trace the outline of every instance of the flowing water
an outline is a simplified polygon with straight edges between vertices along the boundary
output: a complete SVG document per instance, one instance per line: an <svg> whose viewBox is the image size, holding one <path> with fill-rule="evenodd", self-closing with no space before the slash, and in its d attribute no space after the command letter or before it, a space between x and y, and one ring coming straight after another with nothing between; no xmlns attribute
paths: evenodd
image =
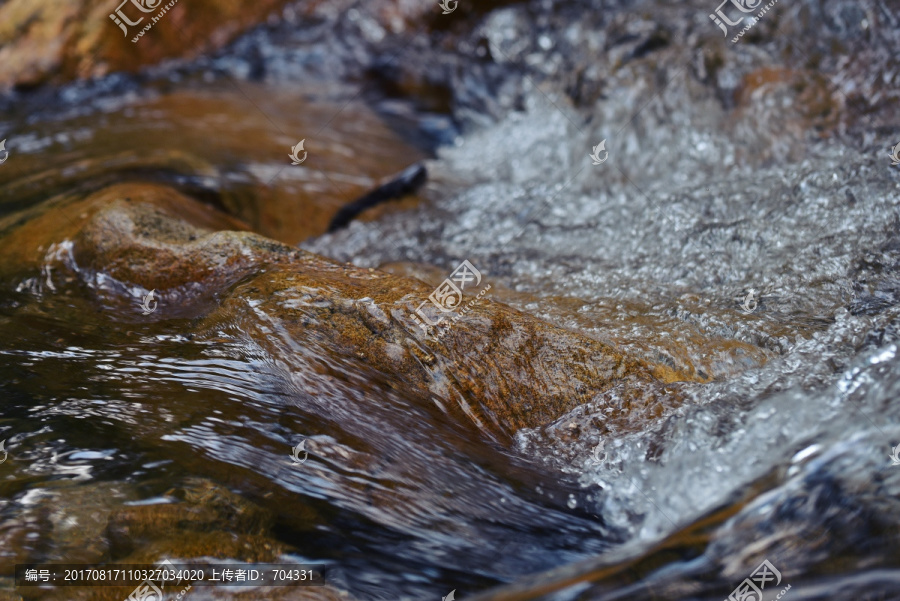
<svg viewBox="0 0 900 601"><path fill-rule="evenodd" d="M737 44L719 38L706 1L672 5L539 2L465 9L392 38L360 6L312 26L287 22L255 31L213 58L34 93L28 106L8 98L1 123L12 156L0 169L0 238L8 238L31 219L118 181L153 182L177 188L264 235L333 258L438 284L465 258L493 284L488 298L676 373L652 407L626 412L626 391L614 388L547 423L499 440L423 401L395 375L288 341L275 321L249 326L215 311L218 302L243 302L265 316L251 285L236 281L220 294L142 316L139 293L73 259L65 222L58 238L31 237L45 258L34 268L9 251L0 268L0 435L10 456L0 469L0 595L31 599L107 598L94 591L12 589L13 563L139 561L214 556L315 562L331 585L357 599L439 599L454 590L458 599L724 599L766 558L781 574L763 598L772 599L788 585L790 599L900 599L900 469L889 456L900 440L900 173L888 156L896 143L900 44L896 2L836 2L826 8L784 0ZM334 211L384 178L427 156L430 182L418 197L382 207L334 234L323 234ZM296 168L285 155L303 138L309 162ZM224 590L196 587L189 599L231 598ZM303 439L310 458L298 467L289 452ZM608 158L596 166L587 155L603 139ZM268 589L249 598L290 598ZM540 368L555 370L550 354Z"/></svg>

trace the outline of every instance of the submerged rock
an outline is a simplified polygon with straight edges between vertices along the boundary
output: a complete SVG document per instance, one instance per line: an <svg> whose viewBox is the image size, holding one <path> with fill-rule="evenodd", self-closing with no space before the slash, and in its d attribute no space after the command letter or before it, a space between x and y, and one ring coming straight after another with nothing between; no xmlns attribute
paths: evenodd
<svg viewBox="0 0 900 601"><path fill-rule="evenodd" d="M106 508L102 512L82 510L88 515L100 513L108 517L109 556L113 561L107 565L113 568L118 564L133 565L152 565L168 558L174 564L207 564L210 557L237 563L284 563L282 556L287 547L271 538L272 518L266 511L226 489L207 480L192 478L168 492L168 502ZM254 599L275 600L287 598L314 601L348 600L350 595L326 585L313 587L267 587L253 591ZM92 601L109 601L125 599L132 591L133 586L63 587L41 598ZM193 587L195 597L198 590L214 590L216 598L246 599L248 593L240 589ZM183 583L166 585L165 591L170 594L192 588ZM71 505L66 505L72 524L82 520L83 514L71 515ZM94 494L97 489L89 487L81 490Z"/></svg>
<svg viewBox="0 0 900 601"><path fill-rule="evenodd" d="M182 489L172 492L173 497L180 492L184 502L134 506L116 509L110 516L107 528L107 536L110 546L110 555L115 559L121 559L143 549L148 543L166 538L186 536L190 540L196 540L196 533L216 534L225 532L238 533L252 537L265 537L272 525L272 517L267 512L228 490L204 480L193 479ZM220 546L215 552L223 557L239 557L225 552L225 547ZM168 552L176 554L182 553L179 547L171 547ZM269 560L272 556L273 544L268 544Z"/></svg>

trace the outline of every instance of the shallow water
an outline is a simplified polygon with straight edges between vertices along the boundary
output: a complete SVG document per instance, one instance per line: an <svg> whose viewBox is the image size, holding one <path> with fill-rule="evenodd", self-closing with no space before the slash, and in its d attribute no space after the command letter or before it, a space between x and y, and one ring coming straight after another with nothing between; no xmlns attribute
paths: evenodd
<svg viewBox="0 0 900 601"><path fill-rule="evenodd" d="M316 68L295 66L298 32L287 26L252 33L210 64L161 67L151 80L70 86L65 110L16 110L3 120L17 158L0 167L0 203L5 217L63 192L73 197L121 179L169 183L237 216L258 232L331 257L438 282L466 258L492 282L491 299L668 367L683 376L653 410L608 416L615 389L542 428L520 430L507 446L404 394L397 381L349 361L287 346L282 362L237 324L199 326L209 307L145 318L128 296L116 303L74 264L48 256L43 272L21 274L8 266L0 293L1 435L10 457L0 468L0 565L29 561L99 562L129 556L112 544L107 522L135 503L164 506L191 494L193 477L225 487L272 516L269 538L284 546L279 557L320 562L329 583L359 599L439 598L454 590L460 599L723 599L766 558L780 571L791 599L900 598L900 472L888 455L900 442L899 173L888 157L900 49L890 3L787 4L738 48L720 48L705 2L679 6L579 12L584 6L514 5L481 15L465 13L467 27L433 28L431 45L411 34L395 71L378 62L395 51L359 12L343 16L372 34L358 43L376 55L368 67L414 100L357 95L359 81L324 84ZM411 202L319 238L337 207L430 151L421 141L456 138L451 120L466 132L428 163L431 178L418 206ZM189 528L161 528L152 543L176 555L191 546ZM292 169L284 154L309 131L309 168ZM593 166L587 153L604 138L609 160ZM288 454L304 438L310 460L296 467ZM398 113L420 129L405 138L396 133ZM266 56L261 77L243 66L247 56ZM448 94L417 79L432 68ZM353 58L339 57L341 77L360 69ZM323 54L338 42L324 33L316 42ZM197 589L196 598L225 598L225 593ZM306 84L285 83L285 73L307 78ZM53 590L27 598L62 598Z"/></svg>

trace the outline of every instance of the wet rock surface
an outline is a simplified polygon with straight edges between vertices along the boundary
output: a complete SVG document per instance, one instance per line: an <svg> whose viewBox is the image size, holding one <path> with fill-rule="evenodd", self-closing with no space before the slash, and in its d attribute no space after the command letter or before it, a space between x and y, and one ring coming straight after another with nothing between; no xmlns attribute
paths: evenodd
<svg viewBox="0 0 900 601"><path fill-rule="evenodd" d="M44 263L43 270L72 271L115 306L123 304L114 294L126 295L136 286L145 293L156 289L162 306L157 316L191 313L193 304L218 306L199 327L210 338L223 329L236 329L265 347L276 364L296 361L291 347L300 346L315 355L358 364L361 369L374 370L408 389L404 393L433 401L445 410L471 419L481 428L506 438L522 427L540 426L585 403L598 403L611 419L659 404L652 390L657 383L681 379L673 370L632 360L606 344L548 325L485 298L464 314L462 307L451 313L452 327L444 334L413 320L414 313L431 291L423 282L341 264L248 232L214 231L209 226L235 223L173 190L157 186L124 185L102 191L67 208L59 208L6 240L22 252L30 246L43 247L47 241L28 239L29 232L61 240L61 232L52 232L52 221L80 224L57 262ZM613 388L624 391L612 403L599 400ZM473 361L472 347L484 354Z"/></svg>
<svg viewBox="0 0 900 601"><path fill-rule="evenodd" d="M243 1L220 3L201 0L184 4L159 0L121 3L117 6L94 0L72 2L11 0L0 6L0 44L4 48L0 54L0 86L32 87L51 81L57 82L102 75L116 71L134 71L167 58L188 57L222 46L247 28L274 14L284 4L283 0ZM151 37L143 29L155 18L170 21L169 28L159 26ZM131 41L144 32L136 42ZM115 22L109 15L117 15Z"/></svg>
<svg viewBox="0 0 900 601"><path fill-rule="evenodd" d="M155 81L141 98L131 90L111 100L95 101L104 108L100 122L80 106L65 105L62 111L53 111L52 122L15 127L6 144L15 160L7 162L0 174L0 204L12 211L37 204L53 195L81 197L120 181L164 184L201 199L242 220L245 227L290 244L323 233L340 208L376 185L379 180L421 159L424 153L386 126L365 103L356 99L341 85L276 87L249 82L197 81L195 75L183 88L171 89L171 83ZM292 165L288 155L291 147L306 138L307 159L300 165ZM339 109L343 117L319 135L314 135ZM359 217L369 220L393 207L377 207ZM21 107L10 107L13 115L24 113ZM63 155L65 168L51 157Z"/></svg>
<svg viewBox="0 0 900 601"><path fill-rule="evenodd" d="M153 0L138 0L113 3L91 0L64 2L53 0L9 0L0 6L0 88L28 89L51 82L56 83L97 77L117 72L135 72L168 59L193 59L203 54L216 51L246 31L261 23L274 24L285 21L295 24L299 21L322 22L335 12L349 9L341 3L291 2L286 0L228 1L195 0L188 2ZM422 15L421 3L405 2L372 2L367 10L368 28L380 31L382 38L387 31L401 32Z"/></svg>

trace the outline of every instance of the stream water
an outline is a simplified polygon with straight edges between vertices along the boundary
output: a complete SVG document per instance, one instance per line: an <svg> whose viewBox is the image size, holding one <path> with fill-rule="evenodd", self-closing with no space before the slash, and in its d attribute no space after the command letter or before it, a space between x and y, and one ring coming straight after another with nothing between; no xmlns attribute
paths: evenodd
<svg viewBox="0 0 900 601"><path fill-rule="evenodd" d="M896 2L781 2L736 44L707 18L715 3L533 2L463 7L458 14L432 16L392 37L362 5L337 8L317 22L282 21L258 28L212 57L6 97L0 122L11 155L0 171L0 303L0 434L9 458L0 465L0 599L106 599L110 590L13 587L14 563L132 562L212 556L313 563L322 570L331 592L192 588L188 599L436 599L520 600L725 599L765 560L779 572L759 599L796 599L900 599L900 462L891 458L900 441L900 173L889 157L900 136L897 120L900 43ZM252 326L214 310L218 302L242 303L265 316L254 286L241 279L200 303L184 292L184 302L148 316L139 311L142 293L83 266L70 253L74 230L59 222L59 238L12 237L32 220L118 182L155 183L178 189L268 237L356 266L416 277L436 286L466 259L492 284L488 298L674 373L655 405L631 409L626 391L614 387L546 424L520 429L504 441L423 402L402 380L352 357L329 356L287 340L275 320ZM430 181L416 197L378 207L332 235L324 232L337 209L408 165L425 159ZM8 240L40 241L41 265L24 264ZM309 160L292 167L288 151L303 138ZM554 371L554 355L538 351L538 374ZM298 467L289 454L301 439L310 458ZM492 362L473 342L468 359Z"/></svg>

